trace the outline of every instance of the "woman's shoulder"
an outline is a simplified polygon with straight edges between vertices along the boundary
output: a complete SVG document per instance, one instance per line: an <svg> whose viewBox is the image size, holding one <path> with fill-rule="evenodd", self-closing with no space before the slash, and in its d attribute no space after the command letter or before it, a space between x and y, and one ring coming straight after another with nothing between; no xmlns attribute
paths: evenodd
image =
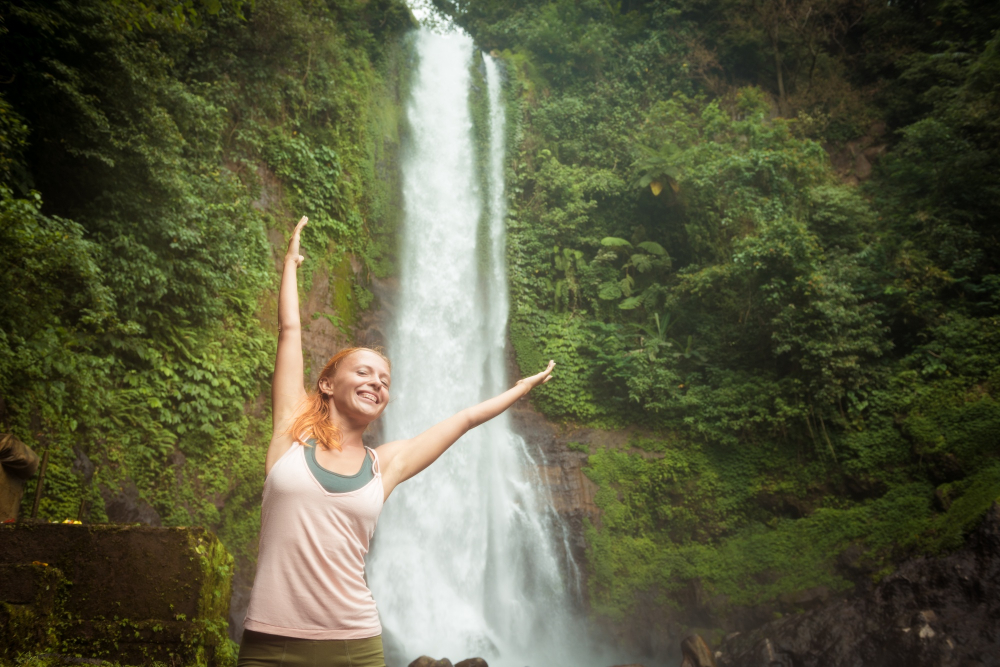
<svg viewBox="0 0 1000 667"><path fill-rule="evenodd" d="M391 465L396 456L405 448L408 442L407 440L398 440L381 444L371 450L376 454L379 466L384 469Z"/></svg>
<svg viewBox="0 0 1000 667"><path fill-rule="evenodd" d="M303 447L300 442L290 436L274 437L269 445L265 459L265 476L269 475L280 463L289 457L291 453Z"/></svg>

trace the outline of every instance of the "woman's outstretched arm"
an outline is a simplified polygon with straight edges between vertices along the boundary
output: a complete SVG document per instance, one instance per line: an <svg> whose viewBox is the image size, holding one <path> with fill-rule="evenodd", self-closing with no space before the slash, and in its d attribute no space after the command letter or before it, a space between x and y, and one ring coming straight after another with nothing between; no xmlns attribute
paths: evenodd
<svg viewBox="0 0 1000 667"><path fill-rule="evenodd" d="M301 330L297 286L297 269L305 259L300 255L300 233L309 220L303 216L294 229L284 261L278 299L279 333L274 375L272 382L272 412L273 426L272 437L265 460L265 473L269 472L271 468L291 446L294 436L288 432L297 411L306 397L304 386L304 369L301 339Z"/></svg>
<svg viewBox="0 0 1000 667"><path fill-rule="evenodd" d="M518 381L514 387L499 395L464 410L433 426L414 438L387 443L378 448L380 460L384 467L383 482L386 498L395 487L425 469L439 457L466 432L502 413L536 386L549 380L555 364L551 360L546 369L540 373Z"/></svg>

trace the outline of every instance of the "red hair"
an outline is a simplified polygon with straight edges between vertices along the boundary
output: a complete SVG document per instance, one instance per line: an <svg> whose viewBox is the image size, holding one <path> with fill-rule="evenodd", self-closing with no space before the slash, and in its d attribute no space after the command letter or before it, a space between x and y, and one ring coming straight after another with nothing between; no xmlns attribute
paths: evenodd
<svg viewBox="0 0 1000 667"><path fill-rule="evenodd" d="M308 395L303 406L293 421L289 431L296 439L301 441L303 445L308 446L305 440L310 436L326 449L341 449L341 432L331 418L329 400L320 389L319 382L325 378L332 382L340 363L349 356L360 351L368 351L378 355L391 367L390 361L380 350L366 347L353 347L340 350L328 361L317 379L316 390Z"/></svg>

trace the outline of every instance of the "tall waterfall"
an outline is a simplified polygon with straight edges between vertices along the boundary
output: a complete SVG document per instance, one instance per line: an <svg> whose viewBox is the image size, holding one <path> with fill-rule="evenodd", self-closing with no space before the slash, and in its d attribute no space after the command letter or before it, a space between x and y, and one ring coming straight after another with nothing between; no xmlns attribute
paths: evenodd
<svg viewBox="0 0 1000 667"><path fill-rule="evenodd" d="M389 655L394 649L409 661L423 654L456 660L484 656L492 667L586 665L570 610L573 605L553 528L558 523L539 487L534 464L521 438L512 433L506 414L466 434L430 468L396 489L384 508L368 567L369 581L380 611ZM489 156L477 159L469 100L474 49L471 39L460 33L442 35L421 29L416 38L417 65L407 112L411 133L403 161L404 220L398 301L388 349L393 363L392 401L384 415L386 440L410 437L456 412L508 388L504 352L508 304L504 263L504 113L499 72L491 57L485 57L490 114ZM479 165L485 165L487 192L480 189Z"/></svg>

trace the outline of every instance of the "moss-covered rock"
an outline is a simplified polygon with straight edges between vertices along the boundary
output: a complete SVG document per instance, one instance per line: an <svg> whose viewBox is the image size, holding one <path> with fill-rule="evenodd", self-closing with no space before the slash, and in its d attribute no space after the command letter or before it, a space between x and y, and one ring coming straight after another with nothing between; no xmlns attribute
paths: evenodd
<svg viewBox="0 0 1000 667"><path fill-rule="evenodd" d="M126 665L143 665L155 662L186 665L228 665L234 663L234 652L226 633L233 559L213 534L200 528L159 528L140 526L44 524L19 523L0 527L0 623L8 629L0 638L0 664L14 664L33 654L58 654L102 659Z"/></svg>

